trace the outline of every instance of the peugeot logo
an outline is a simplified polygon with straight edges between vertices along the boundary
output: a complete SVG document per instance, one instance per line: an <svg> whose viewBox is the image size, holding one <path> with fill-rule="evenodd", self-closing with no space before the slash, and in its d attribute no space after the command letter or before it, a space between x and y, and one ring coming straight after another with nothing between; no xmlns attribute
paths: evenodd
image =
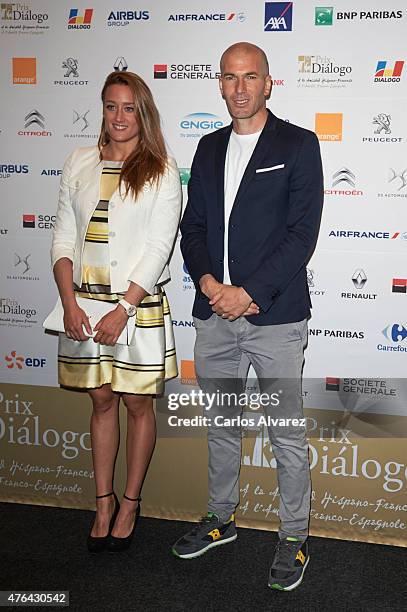
<svg viewBox="0 0 407 612"><path fill-rule="evenodd" d="M62 63L62 67L66 70L66 74L65 72L64 77L69 77L71 76L76 78L80 76L77 70L78 66L78 60L77 60L73 58L68 58Z"/></svg>

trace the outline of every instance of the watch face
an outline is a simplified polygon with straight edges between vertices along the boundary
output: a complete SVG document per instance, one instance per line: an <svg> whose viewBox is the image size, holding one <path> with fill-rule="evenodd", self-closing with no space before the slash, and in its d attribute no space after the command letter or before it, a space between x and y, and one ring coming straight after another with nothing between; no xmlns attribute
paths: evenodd
<svg viewBox="0 0 407 612"><path fill-rule="evenodd" d="M133 316L135 315L137 310L136 306L133 305L129 307L128 306L127 313L129 316Z"/></svg>

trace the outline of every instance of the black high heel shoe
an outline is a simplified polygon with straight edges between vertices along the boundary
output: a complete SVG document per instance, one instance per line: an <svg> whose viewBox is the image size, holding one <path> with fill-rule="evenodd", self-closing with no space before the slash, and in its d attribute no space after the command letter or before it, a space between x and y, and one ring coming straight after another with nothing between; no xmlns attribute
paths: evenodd
<svg viewBox="0 0 407 612"><path fill-rule="evenodd" d="M135 520L131 531L129 535L123 538L110 535L107 541L106 548L108 552L121 552L127 550L131 545L135 530L140 514L140 507L141 497L131 498L124 494L123 497L130 501L139 501L136 511L135 516Z"/></svg>
<svg viewBox="0 0 407 612"><path fill-rule="evenodd" d="M96 500L114 495L115 506L109 525L109 529L106 536L98 537L94 537L89 534L87 540L87 547L90 553L99 553L105 550L108 540L109 536L114 524L120 508L119 502L116 495L113 491L107 494L96 496Z"/></svg>

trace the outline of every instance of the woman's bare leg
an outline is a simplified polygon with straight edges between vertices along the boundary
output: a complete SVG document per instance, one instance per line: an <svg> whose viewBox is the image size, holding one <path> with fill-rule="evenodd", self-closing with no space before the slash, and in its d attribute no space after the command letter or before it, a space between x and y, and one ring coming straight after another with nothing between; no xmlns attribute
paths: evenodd
<svg viewBox="0 0 407 612"><path fill-rule="evenodd" d="M93 410L91 418L91 431L92 453L96 487L96 495L103 495L113 490L113 475L119 440L119 407L120 395L113 392L109 383L99 388L89 390L93 405ZM107 535L110 520L114 510L114 496L96 499L96 517L91 533L92 537L102 537Z"/></svg>
<svg viewBox="0 0 407 612"><path fill-rule="evenodd" d="M156 427L152 396L142 395L123 394L122 398L127 408L127 445L126 449L127 465L127 477L125 493L128 497L135 498L139 496L141 488L151 457L154 448L156 436ZM127 537L131 531L134 523L134 518L138 503L124 499L121 503L120 511L111 534L117 537Z"/></svg>

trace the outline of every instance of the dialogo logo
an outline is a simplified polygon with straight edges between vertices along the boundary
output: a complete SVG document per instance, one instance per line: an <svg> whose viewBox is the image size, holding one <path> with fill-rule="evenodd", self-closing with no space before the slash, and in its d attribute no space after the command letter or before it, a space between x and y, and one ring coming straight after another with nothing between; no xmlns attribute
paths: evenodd
<svg viewBox="0 0 407 612"><path fill-rule="evenodd" d="M387 67L388 62L383 60L379 60L376 69L374 78L374 82L400 82L403 69L404 65L404 61L399 60L394 63L393 67Z"/></svg>
<svg viewBox="0 0 407 612"><path fill-rule="evenodd" d="M93 9L85 9L83 15L78 14L78 9L72 8L70 11L68 19L68 29L90 29L93 15Z"/></svg>
<svg viewBox="0 0 407 612"><path fill-rule="evenodd" d="M196 385L197 383L196 378L195 365L193 360L181 360L181 384L188 385Z"/></svg>
<svg viewBox="0 0 407 612"><path fill-rule="evenodd" d="M33 85L37 83L36 76L36 58L28 58L14 57L12 60L13 84L26 84Z"/></svg>
<svg viewBox="0 0 407 612"><path fill-rule="evenodd" d="M329 141L333 142L338 141L342 141L342 133L343 113L316 113L315 118L315 131L320 141Z"/></svg>

